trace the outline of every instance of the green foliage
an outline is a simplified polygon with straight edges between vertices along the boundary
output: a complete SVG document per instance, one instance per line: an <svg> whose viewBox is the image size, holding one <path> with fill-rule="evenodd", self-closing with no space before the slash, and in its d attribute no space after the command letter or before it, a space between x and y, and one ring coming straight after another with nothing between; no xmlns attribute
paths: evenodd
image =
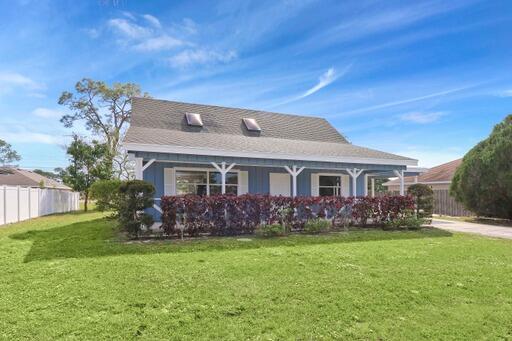
<svg viewBox="0 0 512 341"><path fill-rule="evenodd" d="M31 172L33 172L40 175L50 179L58 181L63 179L60 177L62 176L58 173L63 170L56 168L54 171L54 172L45 171L40 169L35 169Z"/></svg>
<svg viewBox="0 0 512 341"><path fill-rule="evenodd" d="M102 179L109 179L111 176L111 167L107 153L108 153L106 145L94 140L89 144L75 135L71 144L67 149L67 153L69 156L70 165L61 173L63 182L74 190L83 193L85 201L84 209L87 211L87 207L90 187L95 181Z"/></svg>
<svg viewBox="0 0 512 341"><path fill-rule="evenodd" d="M455 173L450 190L451 194L469 210L480 216L487 216L508 219L512 219L512 115L508 115L503 121L495 126L490 136L479 143L464 156L463 161Z"/></svg>
<svg viewBox="0 0 512 341"><path fill-rule="evenodd" d="M423 225L427 223L426 219L418 217L413 211L409 211L393 220L386 221L385 228L390 229L405 229L416 230L420 229Z"/></svg>
<svg viewBox="0 0 512 341"><path fill-rule="evenodd" d="M325 219L317 218L318 219L313 219L306 222L304 226L304 232L313 234L318 233L327 232L329 231L331 227L331 223L330 221Z"/></svg>
<svg viewBox="0 0 512 341"><path fill-rule="evenodd" d="M4 166L11 163L16 161L20 161L21 159L20 155L14 150L10 144L1 139L0 140L0 165Z"/></svg>
<svg viewBox="0 0 512 341"><path fill-rule="evenodd" d="M257 231L257 235L258 234L264 237L271 237L282 236L286 235L286 230L285 226L275 223L277 224L269 224L261 225Z"/></svg>
<svg viewBox="0 0 512 341"><path fill-rule="evenodd" d="M104 214L97 212L81 212L40 217L0 228L0 319L2 340L55 340L66 338L89 340L164 340L168 339L205 340L297 339L304 340L503 340L509 339L512 314L512 268L512 249L510 241L460 233L454 234L436 229L387 232L379 230L361 230L312 236L293 234L284 238L209 238L179 241L120 242L114 222L103 219ZM146 325L141 338L134 335Z"/></svg>
<svg viewBox="0 0 512 341"><path fill-rule="evenodd" d="M412 196L413 196L415 203L416 216L419 218L430 219L432 218L434 202L433 191L431 187L427 185L423 184L414 184L408 187L407 193Z"/></svg>
<svg viewBox="0 0 512 341"><path fill-rule="evenodd" d="M136 238L138 237L143 227L148 227L153 224L153 220L151 216L143 211L153 206L155 189L153 185L142 180L130 180L122 182L119 188L119 196L118 217L121 227L127 231L132 236Z"/></svg>
<svg viewBox="0 0 512 341"><path fill-rule="evenodd" d="M90 194L92 199L96 200L96 206L99 211L109 211L111 210L116 212L115 215L117 216L120 201L119 197L120 197L119 189L123 181L116 179L109 179L107 180L101 180L94 182L90 188Z"/></svg>
<svg viewBox="0 0 512 341"><path fill-rule="evenodd" d="M127 159L120 149L120 142L125 131L130 121L131 115L131 98L135 96L140 96L149 97L146 93L142 94L140 88L137 84L129 83L115 83L110 87L104 82L85 78L75 84L74 93L66 91L60 96L58 103L66 106L73 112L63 116L60 121L68 128L72 127L78 121L83 122L86 128L101 138L106 144L111 167L115 166L115 170L120 177L125 175Z"/></svg>

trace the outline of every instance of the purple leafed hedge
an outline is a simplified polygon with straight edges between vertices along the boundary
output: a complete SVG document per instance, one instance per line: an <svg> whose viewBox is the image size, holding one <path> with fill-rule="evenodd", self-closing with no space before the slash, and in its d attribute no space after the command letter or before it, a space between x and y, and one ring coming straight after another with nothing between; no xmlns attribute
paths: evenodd
<svg viewBox="0 0 512 341"><path fill-rule="evenodd" d="M218 236L252 234L258 226L277 223L286 226L289 231L302 231L306 222L313 219L322 218L331 220L333 228L351 225L364 226L368 224L375 226L383 225L403 217L414 209L414 199L409 196L387 196L375 198L369 197L289 197L247 194L239 196L229 195L199 196L194 195L176 196L164 196L161 201L162 215L162 229L167 236L176 236L187 235L192 237L202 235Z"/></svg>

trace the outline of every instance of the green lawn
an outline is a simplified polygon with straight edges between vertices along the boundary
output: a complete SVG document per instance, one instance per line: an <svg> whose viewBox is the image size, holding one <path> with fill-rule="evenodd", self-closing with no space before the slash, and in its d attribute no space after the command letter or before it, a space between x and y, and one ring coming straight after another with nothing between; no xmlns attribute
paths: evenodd
<svg viewBox="0 0 512 341"><path fill-rule="evenodd" d="M127 243L120 241L115 228L99 212L51 216L0 228L0 339L173 339L352 339L375 340L466 339L512 339L512 241L485 238L472 235L454 234L434 229L417 232L356 231L320 236L294 236L276 239L230 238L179 242Z"/></svg>

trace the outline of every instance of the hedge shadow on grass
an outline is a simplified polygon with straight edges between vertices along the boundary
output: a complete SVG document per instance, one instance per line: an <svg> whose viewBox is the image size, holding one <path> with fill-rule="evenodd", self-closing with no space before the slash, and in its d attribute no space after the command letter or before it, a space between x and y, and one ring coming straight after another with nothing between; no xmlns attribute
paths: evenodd
<svg viewBox="0 0 512 341"><path fill-rule="evenodd" d="M122 240L113 221L103 218L88 221L75 223L46 230L32 231L11 235L11 239L32 241L32 245L23 262L73 258L89 258L135 254L141 255L145 254L214 251L221 251L286 246L291 247L305 245L394 240L447 237L453 236L450 232L433 228L424 229L419 231L386 231L371 229L315 235L291 235L286 237L268 238L261 238L253 235L233 237L221 237L199 238L192 240L152 240L130 241Z"/></svg>

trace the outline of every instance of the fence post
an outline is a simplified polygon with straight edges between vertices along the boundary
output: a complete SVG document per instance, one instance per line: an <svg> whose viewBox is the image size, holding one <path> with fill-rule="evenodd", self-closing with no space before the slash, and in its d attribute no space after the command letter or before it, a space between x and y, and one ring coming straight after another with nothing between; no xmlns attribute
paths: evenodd
<svg viewBox="0 0 512 341"><path fill-rule="evenodd" d="M17 222L20 222L20 187L18 184L17 189Z"/></svg>
<svg viewBox="0 0 512 341"><path fill-rule="evenodd" d="M28 187L28 218L31 219L31 187Z"/></svg>
<svg viewBox="0 0 512 341"><path fill-rule="evenodd" d="M3 199L4 217L4 224L7 224L7 187L5 184L3 187Z"/></svg>

